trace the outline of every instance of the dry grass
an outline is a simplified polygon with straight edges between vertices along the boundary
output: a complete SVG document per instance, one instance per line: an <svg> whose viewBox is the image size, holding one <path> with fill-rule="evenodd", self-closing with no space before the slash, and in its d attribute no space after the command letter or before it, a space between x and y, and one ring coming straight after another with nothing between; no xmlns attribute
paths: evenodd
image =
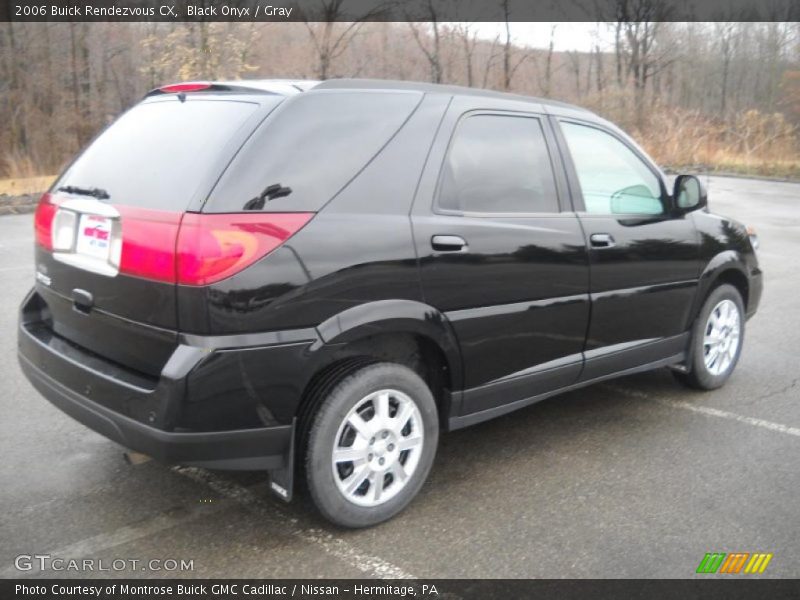
<svg viewBox="0 0 800 600"><path fill-rule="evenodd" d="M41 171L39 167L41 163L33 156L22 151L15 150L5 152L0 161L2 164L2 172L8 177L16 179L19 178L29 178L41 175Z"/></svg>
<svg viewBox="0 0 800 600"><path fill-rule="evenodd" d="M0 179L0 195L9 195L13 196L43 192L51 185L55 178L54 174L53 175L40 176L20 178Z"/></svg>
<svg viewBox="0 0 800 600"><path fill-rule="evenodd" d="M709 118L695 111L669 110L661 109L654 112L648 131L642 134L633 133L658 163L676 170L698 169L747 175L800 179L800 146L797 138L798 128L786 122L781 114L766 114L753 110L742 113L727 121Z"/></svg>
<svg viewBox="0 0 800 600"><path fill-rule="evenodd" d="M756 175L789 179L800 180L800 159L787 159L759 160L740 155L731 155L724 152L719 152L709 166L715 171L732 173L744 175Z"/></svg>

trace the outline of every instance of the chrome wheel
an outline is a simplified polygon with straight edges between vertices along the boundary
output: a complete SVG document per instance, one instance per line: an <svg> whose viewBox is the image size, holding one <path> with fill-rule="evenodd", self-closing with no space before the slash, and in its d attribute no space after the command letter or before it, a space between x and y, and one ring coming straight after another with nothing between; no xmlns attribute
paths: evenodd
<svg viewBox="0 0 800 600"><path fill-rule="evenodd" d="M420 410L410 396L397 390L383 389L372 393L360 400L349 412L339 427L332 451L332 466L334 479L339 490L348 501L360 506L373 507L385 503L403 489L419 464L424 442L424 430Z"/></svg>
<svg viewBox="0 0 800 600"><path fill-rule="evenodd" d="M731 368L739 348L741 333L741 317L737 306L731 299L724 299L717 304L711 312L707 321L704 334L704 343L703 347L705 368L713 375L717 376L725 373Z"/></svg>

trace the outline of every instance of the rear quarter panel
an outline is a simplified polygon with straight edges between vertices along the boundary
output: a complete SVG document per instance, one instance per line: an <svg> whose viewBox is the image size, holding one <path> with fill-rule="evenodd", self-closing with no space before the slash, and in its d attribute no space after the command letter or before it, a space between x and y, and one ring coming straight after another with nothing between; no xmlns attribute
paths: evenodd
<svg viewBox="0 0 800 600"><path fill-rule="evenodd" d="M448 95L428 94L402 128L347 186L332 199L304 228L278 249L240 273L213 285L199 288L179 286L178 295L180 328L183 332L221 334L278 330L314 326L349 308L369 302L387 299L422 300L409 213L421 171L438 124L450 99Z"/></svg>

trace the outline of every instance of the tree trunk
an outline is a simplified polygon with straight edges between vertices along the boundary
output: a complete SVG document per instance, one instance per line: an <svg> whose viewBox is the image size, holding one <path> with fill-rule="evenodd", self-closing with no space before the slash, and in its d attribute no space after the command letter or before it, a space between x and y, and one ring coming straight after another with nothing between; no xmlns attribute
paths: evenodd
<svg viewBox="0 0 800 600"><path fill-rule="evenodd" d="M77 25L74 21L69 23L70 39L70 49L73 101L75 143L76 149L82 147L81 118L80 87L78 77L79 70L78 65L78 42L76 34L76 29Z"/></svg>

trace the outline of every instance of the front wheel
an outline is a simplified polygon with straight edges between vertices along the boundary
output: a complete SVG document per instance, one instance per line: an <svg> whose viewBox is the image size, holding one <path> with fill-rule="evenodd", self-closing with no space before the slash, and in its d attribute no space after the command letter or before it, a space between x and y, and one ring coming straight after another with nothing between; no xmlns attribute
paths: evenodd
<svg viewBox="0 0 800 600"><path fill-rule="evenodd" d="M405 508L418 492L429 473L437 447L439 426L435 401L426 383L411 369L394 363L375 363L352 372L331 388L313 419L306 453L306 475L312 498L323 515L335 524L354 528L374 525L392 517Z"/></svg>
<svg viewBox="0 0 800 600"><path fill-rule="evenodd" d="M744 307L741 295L735 287L724 283L713 290L706 300L693 328L692 337L692 358L688 373L675 372L676 379L693 388L708 390L719 388L727 381L737 364L743 346L745 326Z"/></svg>

